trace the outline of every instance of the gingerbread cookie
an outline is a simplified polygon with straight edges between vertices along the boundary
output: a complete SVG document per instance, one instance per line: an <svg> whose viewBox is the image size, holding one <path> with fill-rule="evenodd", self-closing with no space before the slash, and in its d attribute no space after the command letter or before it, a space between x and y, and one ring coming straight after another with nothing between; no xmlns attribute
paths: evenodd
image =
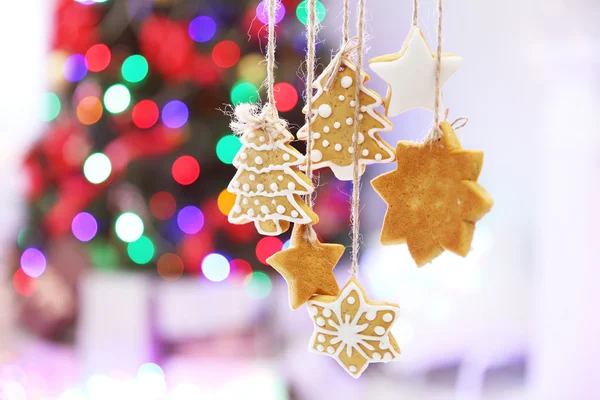
<svg viewBox="0 0 600 400"><path fill-rule="evenodd" d="M358 378L371 363L393 361L400 353L400 349L390 330L396 319L399 308L397 304L370 301L364 290L356 280L351 278L338 296L316 296L307 302L307 307L314 324L314 331L309 344L309 350L314 352L332 357L354 378Z"/></svg>
<svg viewBox="0 0 600 400"><path fill-rule="evenodd" d="M398 165L396 170L386 173L372 180L373 187L388 205L381 235L381 244L388 245L406 243L413 258L419 267L428 263L447 250L465 257L470 248L476 222L489 212L493 204L491 196L477 182L483 162L483 151L463 150L452 126L447 122L441 122L440 127L444 136L431 143L419 143L400 141L397 146Z"/></svg>
<svg viewBox="0 0 600 400"><path fill-rule="evenodd" d="M318 217L304 202L300 196L310 193L315 189L307 176L295 168L304 163L304 156L288 144L294 136L281 124L277 124L268 131L260 128L245 131L240 138L243 145L234 159L233 164L238 170L228 187L228 191L236 195L236 202L229 215L229 221L234 224L242 224L254 222L259 233L266 235L278 235L288 230L290 223L305 224L318 222Z"/></svg>
<svg viewBox="0 0 600 400"><path fill-rule="evenodd" d="M364 173L366 165L373 163L385 163L395 161L394 149L379 137L378 132L388 132L392 130L392 123L375 109L383 104L383 99L375 92L365 87L364 83L369 79L368 75L362 74L361 82L356 82L356 64L344 57L341 62L339 71L332 71L336 63L331 63L315 81L313 87L317 89L312 105L310 126L313 133L314 145L311 155L314 169L327 167L331 168L336 177L341 180L352 180L353 174L353 138L355 130L354 123L356 100L356 84L360 84L360 110L358 128L358 146L360 175ZM308 126L304 125L298 132L298 138L302 140L308 140ZM326 82L332 73L337 74L330 88L325 87Z"/></svg>
<svg viewBox="0 0 600 400"><path fill-rule="evenodd" d="M319 242L311 226L303 225L295 225L292 232L290 248L279 252L268 258L267 262L283 276L288 283L290 304L292 309L297 309L315 294L328 295L338 295L339 287L333 273L334 268L344 252L344 246L336 244L323 244ZM312 242L306 236L307 232L314 235Z"/></svg>

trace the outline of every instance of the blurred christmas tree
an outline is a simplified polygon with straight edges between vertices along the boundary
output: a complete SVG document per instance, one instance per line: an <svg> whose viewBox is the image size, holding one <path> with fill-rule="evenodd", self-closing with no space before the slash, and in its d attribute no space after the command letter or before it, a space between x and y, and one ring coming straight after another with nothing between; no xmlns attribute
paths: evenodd
<svg viewBox="0 0 600 400"><path fill-rule="evenodd" d="M245 282L250 296L266 296L270 290L270 268L264 267L266 258L281 248L286 238L259 237L253 225L229 225L226 217L236 197L225 190L236 170L230 164L241 144L228 128L229 121L220 110L227 104L260 100L259 88L265 77L264 52L267 18L264 2L235 0L59 0L56 12L53 43L48 65L50 91L45 95L47 130L24 162L30 179L27 199L30 211L27 224L18 235L19 262L13 280L16 291L25 296L33 296L49 267L68 277L88 266L103 269L128 268L156 273L166 279L176 279L183 274L200 274L212 281ZM306 1L284 0L277 14L277 105L281 115L295 126L302 125L301 100L304 83L298 74L305 55ZM316 211L326 209L316 230L330 243L346 239L347 207L343 185L323 176ZM325 18L325 8L318 2L319 20ZM322 57L329 54L322 47L319 52Z"/></svg>

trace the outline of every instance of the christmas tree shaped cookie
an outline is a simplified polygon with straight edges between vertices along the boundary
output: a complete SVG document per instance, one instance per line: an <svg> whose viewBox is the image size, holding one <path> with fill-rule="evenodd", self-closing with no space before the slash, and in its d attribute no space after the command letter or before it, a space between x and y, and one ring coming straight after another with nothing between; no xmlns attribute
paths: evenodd
<svg viewBox="0 0 600 400"><path fill-rule="evenodd" d="M370 78L365 74L361 74L360 82L356 82L356 67L354 63L343 56L338 71L332 71L337 63L331 63L315 81L313 87L317 89L312 105L310 126L313 133L314 145L311 155L314 169L327 167L331 168L336 177L341 180L352 180L353 174L353 136L355 131L354 122L356 99L356 84L360 85L360 110L358 126L359 173L363 175L366 165L373 163L385 163L394 161L395 157L394 149L381 139L378 132L388 132L392 130L392 123L375 109L383 104L383 100L378 94L363 85ZM304 125L298 132L298 138L302 140L308 140L308 126ZM327 81L332 72L335 76L330 88L325 87Z"/></svg>
<svg viewBox="0 0 600 400"><path fill-rule="evenodd" d="M314 188L308 177L294 167L304 164L304 156L288 144L294 136L281 124L276 124L268 130L261 128L244 131L240 139L243 145L233 160L233 164L238 170L228 187L228 191L236 195L236 202L229 215L229 221L234 224L242 224L254 222L259 233L266 235L278 235L288 230L291 223L301 224L318 223L318 217L304 202L300 196L311 193Z"/></svg>
<svg viewBox="0 0 600 400"><path fill-rule="evenodd" d="M419 267L428 263L447 250L465 257L470 249L476 222L489 212L493 204L492 198L477 182L483 162L483 151L463 150L452 126L447 122L443 122L439 125L444 136L433 142L417 143L406 141L400 141L397 146L398 164L396 170L384 174L372 180L373 187L388 205L381 234L381 244L388 245L407 243L411 255Z"/></svg>

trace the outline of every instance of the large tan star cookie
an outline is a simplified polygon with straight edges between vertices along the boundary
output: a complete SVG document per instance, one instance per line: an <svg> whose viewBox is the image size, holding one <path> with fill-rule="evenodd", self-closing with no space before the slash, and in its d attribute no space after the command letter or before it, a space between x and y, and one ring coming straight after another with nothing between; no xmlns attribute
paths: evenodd
<svg viewBox="0 0 600 400"><path fill-rule="evenodd" d="M328 295L338 295L339 287L333 273L334 268L344 252L344 246L336 244L323 244L318 241L312 227L310 226L296 224L293 228L290 247L268 258L267 262L283 276L288 283L290 304L292 309L297 309L315 294ZM312 243L306 236L307 231L314 235Z"/></svg>
<svg viewBox="0 0 600 400"><path fill-rule="evenodd" d="M491 196L477 182L483 163L483 151L463 150L452 126L446 121L440 124L444 137L432 143L417 143L406 141L400 141L397 146L398 165L396 170L384 174L372 180L373 187L388 205L381 234L381 244L388 245L406 243L415 262L420 266L430 262L446 250L465 257L470 249L476 222L489 212L493 204Z"/></svg>

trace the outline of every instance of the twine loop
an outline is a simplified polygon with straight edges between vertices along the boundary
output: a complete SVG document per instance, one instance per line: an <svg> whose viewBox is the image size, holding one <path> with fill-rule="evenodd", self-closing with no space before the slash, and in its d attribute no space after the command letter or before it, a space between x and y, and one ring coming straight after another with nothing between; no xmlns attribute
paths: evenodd
<svg viewBox="0 0 600 400"><path fill-rule="evenodd" d="M230 127L235 134L240 136L245 133L258 130L262 130L267 133L267 136L271 142L284 130L287 129L288 124L286 120L280 118L274 105L270 103L265 104L262 108L257 104L243 103L235 107Z"/></svg>
<svg viewBox="0 0 600 400"><path fill-rule="evenodd" d="M359 48L359 37L358 36L349 39L343 43L338 51L331 61L331 67L330 71L326 81L324 85L324 90L329 90L332 86L338 73L342 63L343 58Z"/></svg>

